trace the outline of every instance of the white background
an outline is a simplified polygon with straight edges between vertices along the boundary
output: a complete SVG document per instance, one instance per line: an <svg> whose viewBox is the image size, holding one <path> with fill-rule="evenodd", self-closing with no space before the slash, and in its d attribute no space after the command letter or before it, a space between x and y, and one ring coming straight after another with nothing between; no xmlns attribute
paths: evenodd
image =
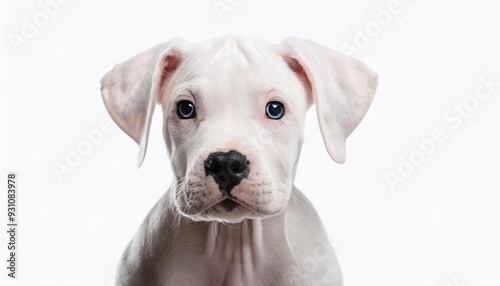
<svg viewBox="0 0 500 286"><path fill-rule="evenodd" d="M100 123L109 119L100 96L100 78L114 65L158 43L179 35L193 42L227 34L247 34L278 42L287 35L307 38L336 49L349 45L356 49L350 51L379 74L379 87L369 113L348 140L347 163L339 165L330 160L325 150L312 107L307 119L305 142L296 182L317 208L338 254L347 286L500 286L500 1L396 1L397 12L387 17L389 1L265 1L261 0L151 1L69 1L42 8L50 0L32 1L2 0L0 4L0 172L3 191L0 196L0 261L7 260L6 209L6 175L8 171L18 171L18 280L8 278L4 263L0 263L0 285L110 285L116 264L124 248L149 210L170 184L171 172L161 134L161 119L155 115L148 153L143 167L136 169L137 145L116 126L93 145L91 151L65 173L57 175L53 166L67 164L66 157L79 146L89 144L85 132L98 132ZM487 99L476 98L476 88L482 93L490 92L482 84L480 77L495 82ZM401 178L392 188L385 177L390 173ZM217 12L213 3L229 3L230 10ZM433 132L441 132L443 141L431 143ZM465 105L467 112L460 115L454 109ZM366 28L370 35L360 40ZM419 144L428 149L425 155Z"/></svg>

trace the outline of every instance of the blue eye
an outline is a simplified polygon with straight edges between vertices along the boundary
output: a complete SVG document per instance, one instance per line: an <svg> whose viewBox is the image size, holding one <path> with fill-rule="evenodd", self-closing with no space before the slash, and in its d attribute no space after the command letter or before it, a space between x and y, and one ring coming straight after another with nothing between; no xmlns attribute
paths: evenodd
<svg viewBox="0 0 500 286"><path fill-rule="evenodd" d="M281 119L284 115L285 113L285 109L282 103L276 101L272 101L268 103L266 107L266 114L268 118L275 120Z"/></svg>
<svg viewBox="0 0 500 286"><path fill-rule="evenodd" d="M190 101L186 100L181 100L183 101L178 102L177 107L177 114L179 118L184 119L188 119L196 117L196 112L194 104Z"/></svg>

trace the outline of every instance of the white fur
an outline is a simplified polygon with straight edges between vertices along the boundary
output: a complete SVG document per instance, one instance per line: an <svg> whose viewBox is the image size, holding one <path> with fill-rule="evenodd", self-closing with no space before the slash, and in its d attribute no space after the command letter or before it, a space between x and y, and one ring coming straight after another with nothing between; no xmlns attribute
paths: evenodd
<svg viewBox="0 0 500 286"><path fill-rule="evenodd" d="M345 140L366 113L375 92L377 76L361 62L311 41L289 38L278 44L240 36L227 36L195 44L189 44L178 38L152 48L114 67L102 80L102 93L107 110L120 127L140 145L139 166L144 159L151 119L155 103L161 104L164 116L164 137L174 172L174 178L170 188L152 210L124 253L117 280L119 285L342 285L341 271L322 224L313 207L301 192L292 186L303 140L304 119L309 106L315 104L326 148L333 159L340 163L345 162ZM221 192L213 178L205 174L204 163L210 153L231 151L242 152L251 163L249 175L231 190L231 196L241 205L229 212L219 204L228 195ZM195 104L197 115L194 119L179 119L175 111L179 100L190 100ZM271 101L279 101L285 105L285 116L279 120L271 120L265 116L265 105Z"/></svg>

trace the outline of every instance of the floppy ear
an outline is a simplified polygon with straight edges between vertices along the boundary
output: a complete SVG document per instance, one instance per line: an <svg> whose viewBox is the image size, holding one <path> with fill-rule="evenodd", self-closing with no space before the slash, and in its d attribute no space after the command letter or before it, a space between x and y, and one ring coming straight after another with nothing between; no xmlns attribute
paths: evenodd
<svg viewBox="0 0 500 286"><path fill-rule="evenodd" d="M166 43L158 45L137 55L126 61L116 65L113 69L106 74L101 81L101 91L104 102L107 109L113 119L121 129L139 144L138 167L142 164L146 152L151 121L155 106L155 101L159 101L161 96L159 93L162 85L167 83L170 78L169 73L173 72L178 66L182 56L181 45L186 42L178 37Z"/></svg>
<svg viewBox="0 0 500 286"><path fill-rule="evenodd" d="M295 38L287 38L280 43L283 55L288 64L296 73L301 74L309 81L323 139L328 152L332 159L338 163L345 163L345 140L360 122L366 113L372 101L377 85L377 75L360 61L311 41Z"/></svg>

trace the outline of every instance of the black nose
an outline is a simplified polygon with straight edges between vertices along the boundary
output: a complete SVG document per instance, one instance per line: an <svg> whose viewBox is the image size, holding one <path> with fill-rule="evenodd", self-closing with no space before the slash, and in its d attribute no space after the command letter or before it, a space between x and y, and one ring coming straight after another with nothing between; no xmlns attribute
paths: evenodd
<svg viewBox="0 0 500 286"><path fill-rule="evenodd" d="M209 175L213 176L214 180L218 184L221 191L225 191L229 193L232 188L240 183L242 179L247 177L250 170L249 166L250 164L245 155L233 150L226 153L222 152L217 152L211 153L205 161L205 172L207 176Z"/></svg>

